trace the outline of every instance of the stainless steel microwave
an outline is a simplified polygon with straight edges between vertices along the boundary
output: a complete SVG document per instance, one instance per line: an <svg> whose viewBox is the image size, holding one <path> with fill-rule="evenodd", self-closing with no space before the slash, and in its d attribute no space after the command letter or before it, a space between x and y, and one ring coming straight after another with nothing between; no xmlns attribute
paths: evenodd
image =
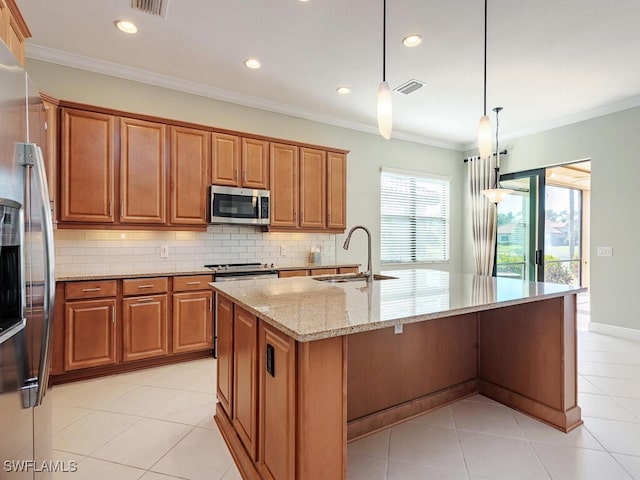
<svg viewBox="0 0 640 480"><path fill-rule="evenodd" d="M215 224L236 224L259 225L269 225L270 221L270 191L264 190L210 185L210 223Z"/></svg>

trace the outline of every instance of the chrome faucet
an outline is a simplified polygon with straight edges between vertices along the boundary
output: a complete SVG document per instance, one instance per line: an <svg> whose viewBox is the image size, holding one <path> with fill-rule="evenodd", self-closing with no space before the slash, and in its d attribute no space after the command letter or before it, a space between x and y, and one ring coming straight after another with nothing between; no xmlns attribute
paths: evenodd
<svg viewBox="0 0 640 480"><path fill-rule="evenodd" d="M351 228L343 245L344 250L348 250L350 242L351 237L354 231L358 229L361 229L365 231L368 237L368 259L367 270L365 274L367 282L372 282L374 279L371 263L371 254L372 250L371 245L371 234L368 228L362 225L356 225Z"/></svg>

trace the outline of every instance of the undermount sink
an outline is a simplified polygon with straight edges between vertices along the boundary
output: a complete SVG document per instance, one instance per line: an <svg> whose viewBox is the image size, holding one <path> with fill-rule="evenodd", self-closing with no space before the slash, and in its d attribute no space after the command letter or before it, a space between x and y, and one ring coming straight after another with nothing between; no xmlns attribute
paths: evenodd
<svg viewBox="0 0 640 480"><path fill-rule="evenodd" d="M366 281L367 275L363 273L359 273L357 274L353 274L335 275L327 276L313 277L314 280L323 282L336 283L340 283L360 281ZM390 276L378 274L374 274L373 277L374 280L379 280L396 279L397 277Z"/></svg>

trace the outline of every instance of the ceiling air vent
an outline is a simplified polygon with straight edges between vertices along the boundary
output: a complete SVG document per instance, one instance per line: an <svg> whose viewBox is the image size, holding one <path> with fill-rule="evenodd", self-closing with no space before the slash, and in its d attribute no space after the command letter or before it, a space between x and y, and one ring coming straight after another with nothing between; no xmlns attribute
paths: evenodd
<svg viewBox="0 0 640 480"><path fill-rule="evenodd" d="M412 79L400 85L393 90L407 95L423 87L425 83L418 80Z"/></svg>
<svg viewBox="0 0 640 480"><path fill-rule="evenodd" d="M165 17L166 15L168 0L132 0L132 8L150 14Z"/></svg>

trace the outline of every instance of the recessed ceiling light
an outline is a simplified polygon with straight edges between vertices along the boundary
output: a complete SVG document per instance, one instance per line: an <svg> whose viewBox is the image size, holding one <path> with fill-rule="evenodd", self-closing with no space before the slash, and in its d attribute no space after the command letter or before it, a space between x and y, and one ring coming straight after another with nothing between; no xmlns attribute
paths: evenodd
<svg viewBox="0 0 640 480"><path fill-rule="evenodd" d="M132 34L136 33L138 30L135 24L129 21L123 20L119 20L115 22L116 27L123 32L127 33Z"/></svg>
<svg viewBox="0 0 640 480"><path fill-rule="evenodd" d="M407 47L414 47L420 44L421 44L421 36L417 34L412 34L403 38L403 44Z"/></svg>
<svg viewBox="0 0 640 480"><path fill-rule="evenodd" d="M261 64L260 63L257 59L251 58L249 58L244 62L247 67L251 69L256 69L260 68Z"/></svg>
<svg viewBox="0 0 640 480"><path fill-rule="evenodd" d="M351 91L350 87L346 86L341 86L336 89L336 92L341 95L346 95L350 93Z"/></svg>

